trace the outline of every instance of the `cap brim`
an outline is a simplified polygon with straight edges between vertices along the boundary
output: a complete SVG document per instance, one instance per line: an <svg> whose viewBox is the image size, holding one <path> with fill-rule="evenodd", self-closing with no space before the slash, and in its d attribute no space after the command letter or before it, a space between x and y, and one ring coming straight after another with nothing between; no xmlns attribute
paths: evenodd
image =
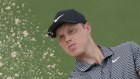
<svg viewBox="0 0 140 79"><path fill-rule="evenodd" d="M78 23L80 22L72 21L60 21L62 22L57 22L52 24L48 30L48 34L51 38L55 38L56 37L56 33L55 32L57 29L58 28L63 24L66 23Z"/></svg>
<svg viewBox="0 0 140 79"><path fill-rule="evenodd" d="M51 38L55 38L56 36L55 32L57 28L58 28L60 24L63 24L61 23L53 23L48 30L48 34Z"/></svg>

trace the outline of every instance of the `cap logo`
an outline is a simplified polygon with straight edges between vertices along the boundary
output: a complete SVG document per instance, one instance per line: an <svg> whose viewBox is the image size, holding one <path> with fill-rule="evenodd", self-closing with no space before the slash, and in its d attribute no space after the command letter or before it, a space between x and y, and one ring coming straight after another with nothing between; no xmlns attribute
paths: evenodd
<svg viewBox="0 0 140 79"><path fill-rule="evenodd" d="M61 15L57 17L54 21L55 22L56 22L63 16L65 15L63 14L61 14Z"/></svg>

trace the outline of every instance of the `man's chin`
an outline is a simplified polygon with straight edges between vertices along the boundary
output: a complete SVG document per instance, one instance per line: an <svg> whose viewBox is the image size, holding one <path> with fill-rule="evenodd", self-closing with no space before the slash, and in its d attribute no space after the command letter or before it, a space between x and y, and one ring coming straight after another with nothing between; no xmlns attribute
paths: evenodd
<svg viewBox="0 0 140 79"><path fill-rule="evenodd" d="M80 53L76 51L75 52L71 52L70 54L71 56L76 58L77 57L81 54Z"/></svg>

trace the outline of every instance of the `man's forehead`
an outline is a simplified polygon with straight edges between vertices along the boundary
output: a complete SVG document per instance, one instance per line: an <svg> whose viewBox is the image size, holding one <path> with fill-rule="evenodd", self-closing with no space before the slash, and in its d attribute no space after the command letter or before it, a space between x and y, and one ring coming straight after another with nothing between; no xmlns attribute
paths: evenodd
<svg viewBox="0 0 140 79"><path fill-rule="evenodd" d="M60 34L62 34L75 26L72 26L79 23L66 23L62 25L58 28L57 28L56 32L56 36Z"/></svg>
<svg viewBox="0 0 140 79"><path fill-rule="evenodd" d="M65 24L61 25L58 29L57 27L56 34L59 33L63 32L70 28L72 28L70 24Z"/></svg>

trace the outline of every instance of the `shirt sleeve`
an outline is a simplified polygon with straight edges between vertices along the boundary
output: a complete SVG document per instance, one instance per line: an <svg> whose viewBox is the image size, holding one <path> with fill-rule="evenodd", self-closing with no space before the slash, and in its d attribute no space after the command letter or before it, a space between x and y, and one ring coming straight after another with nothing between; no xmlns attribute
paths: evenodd
<svg viewBox="0 0 140 79"><path fill-rule="evenodd" d="M140 71L140 46L137 44L133 42L132 43L132 47L133 51L132 49L134 57L135 65L137 71Z"/></svg>

